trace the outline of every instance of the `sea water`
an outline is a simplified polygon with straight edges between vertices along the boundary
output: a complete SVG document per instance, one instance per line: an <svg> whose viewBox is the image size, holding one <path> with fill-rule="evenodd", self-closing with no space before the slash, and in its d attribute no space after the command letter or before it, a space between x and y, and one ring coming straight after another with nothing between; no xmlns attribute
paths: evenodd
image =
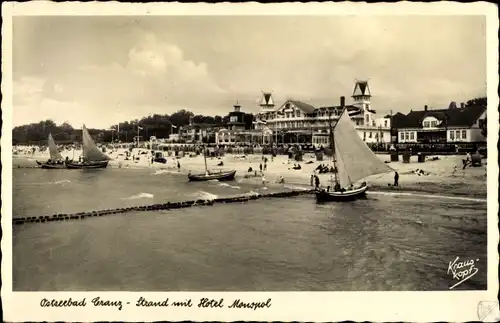
<svg viewBox="0 0 500 323"><path fill-rule="evenodd" d="M433 195L411 192L390 193L373 191L366 199L347 203L317 204L313 196L276 199L263 199L242 203L149 212L132 212L82 220L42 223L29 223L13 227L13 287L15 291L178 291L183 290L218 291L333 291L428 290L448 290L455 282L448 271L449 263L457 257L476 260L477 274L454 289L486 289L486 204L484 199ZM70 213L176 201L221 197L293 189L284 185L256 185L240 177L230 182L211 182L189 183L186 176L175 172L148 169L52 170L13 168L13 217L22 217Z"/></svg>

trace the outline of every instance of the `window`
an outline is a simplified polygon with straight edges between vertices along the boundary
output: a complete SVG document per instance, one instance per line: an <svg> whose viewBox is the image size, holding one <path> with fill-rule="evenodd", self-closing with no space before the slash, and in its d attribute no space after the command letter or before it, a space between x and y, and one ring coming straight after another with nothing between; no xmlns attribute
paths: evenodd
<svg viewBox="0 0 500 323"><path fill-rule="evenodd" d="M407 132L405 132L405 140L408 141L409 139L409 133Z"/></svg>
<svg viewBox="0 0 500 323"><path fill-rule="evenodd" d="M368 126L369 124L369 115L366 115L366 122Z"/></svg>
<svg viewBox="0 0 500 323"><path fill-rule="evenodd" d="M366 140L366 132L363 132L363 140Z"/></svg>
<svg viewBox="0 0 500 323"><path fill-rule="evenodd" d="M455 134L456 140L458 140L460 139L460 131L458 130L456 130L456 136Z"/></svg>
<svg viewBox="0 0 500 323"><path fill-rule="evenodd" d="M238 121L238 117L236 116L231 116L230 118L230 122L237 122Z"/></svg>
<svg viewBox="0 0 500 323"><path fill-rule="evenodd" d="M399 135L400 133L400 140L403 141L404 141L404 133L400 132Z"/></svg>
<svg viewBox="0 0 500 323"><path fill-rule="evenodd" d="M454 138L454 131L452 131L454 130L450 131L450 138L453 142Z"/></svg>
<svg viewBox="0 0 500 323"><path fill-rule="evenodd" d="M369 138L372 138L372 132L369 133Z"/></svg>
<svg viewBox="0 0 500 323"><path fill-rule="evenodd" d="M425 121L423 125L424 128L428 128L429 126L429 121Z"/></svg>
<svg viewBox="0 0 500 323"><path fill-rule="evenodd" d="M301 117L301 112L300 111L296 111L296 116L297 118Z"/></svg>
<svg viewBox="0 0 500 323"><path fill-rule="evenodd" d="M467 139L467 135L466 130L462 130L462 138L463 140Z"/></svg>
<svg viewBox="0 0 500 323"><path fill-rule="evenodd" d="M437 121L431 121L431 127L436 127L437 125Z"/></svg>
<svg viewBox="0 0 500 323"><path fill-rule="evenodd" d="M414 140L414 132L410 132L410 140Z"/></svg>

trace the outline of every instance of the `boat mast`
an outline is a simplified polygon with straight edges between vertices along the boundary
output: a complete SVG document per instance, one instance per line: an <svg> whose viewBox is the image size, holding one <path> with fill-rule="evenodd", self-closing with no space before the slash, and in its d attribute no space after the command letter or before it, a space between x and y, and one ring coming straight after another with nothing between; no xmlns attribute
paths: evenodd
<svg viewBox="0 0 500 323"><path fill-rule="evenodd" d="M330 139L330 147L332 151L332 156L334 168L335 170L334 175L335 185L338 184L338 180L336 160L336 156L334 140L334 134L331 119L331 112L329 109L328 114L328 120Z"/></svg>
<svg viewBox="0 0 500 323"><path fill-rule="evenodd" d="M200 129L201 131L201 137L203 148L203 153L205 168L205 174L208 175L208 170L206 156L206 151L207 153L205 143L203 141L203 134L202 129Z"/></svg>

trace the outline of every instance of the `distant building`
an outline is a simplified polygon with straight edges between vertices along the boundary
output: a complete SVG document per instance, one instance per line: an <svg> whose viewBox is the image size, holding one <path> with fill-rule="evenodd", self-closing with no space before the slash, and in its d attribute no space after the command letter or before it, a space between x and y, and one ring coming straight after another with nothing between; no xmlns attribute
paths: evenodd
<svg viewBox="0 0 500 323"><path fill-rule="evenodd" d="M243 143L252 144L261 143L261 131L257 131L252 129L247 129L245 119L245 113L241 111L241 106L237 104L233 106L233 110L228 115L228 122L227 127L219 129L215 132L215 140L216 144L221 145L234 145Z"/></svg>
<svg viewBox="0 0 500 323"><path fill-rule="evenodd" d="M463 102L458 108L453 101L447 109L430 109L426 106L421 111L410 111L407 115L399 116L397 120L393 119L395 128L397 128L398 138L398 143L479 143L486 142L486 138L482 134L482 127L486 117L486 104L473 104L466 107Z"/></svg>
<svg viewBox="0 0 500 323"><path fill-rule="evenodd" d="M179 131L178 140L187 143L204 143L202 142L209 143L215 141L214 137L216 132L219 129L213 125L205 124L197 124L190 122L190 124L186 126L182 126Z"/></svg>
<svg viewBox="0 0 500 323"><path fill-rule="evenodd" d="M179 141L180 139L180 134L176 133L177 134L169 134L168 141Z"/></svg>

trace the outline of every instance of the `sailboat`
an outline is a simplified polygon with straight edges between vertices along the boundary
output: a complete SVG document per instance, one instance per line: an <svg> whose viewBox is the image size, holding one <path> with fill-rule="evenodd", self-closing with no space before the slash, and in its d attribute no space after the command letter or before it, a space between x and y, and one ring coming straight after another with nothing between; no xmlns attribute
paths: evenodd
<svg viewBox="0 0 500 323"><path fill-rule="evenodd" d="M68 163L67 166L70 169L89 169L106 168L109 162L110 158L99 149L94 142L91 137L85 125L83 125L82 130L83 156L83 161L79 162L75 162L73 161Z"/></svg>
<svg viewBox="0 0 500 323"><path fill-rule="evenodd" d="M212 180L227 181L234 180L236 170L213 172L209 171L207 166L206 153L207 152L205 146L203 148L203 154L205 165L205 173L203 174L193 174L189 173L188 176L189 181L207 181Z"/></svg>
<svg viewBox="0 0 500 323"><path fill-rule="evenodd" d="M57 146L51 134L52 133L49 133L48 140L48 146L49 150L50 158L47 162L43 163L37 160L36 163L42 167L40 168L47 169L65 169L66 165L63 158L58 150Z"/></svg>
<svg viewBox="0 0 500 323"><path fill-rule="evenodd" d="M337 201L345 201L354 200L363 197L368 189L368 185L364 182L360 185L355 185L361 180L369 176L391 172L393 169L379 159L359 136L349 116L347 109L344 107L338 120L334 128L330 125L330 142L332 146L334 167L337 171L334 174L333 185L325 189L316 190L315 194L318 202Z"/></svg>

